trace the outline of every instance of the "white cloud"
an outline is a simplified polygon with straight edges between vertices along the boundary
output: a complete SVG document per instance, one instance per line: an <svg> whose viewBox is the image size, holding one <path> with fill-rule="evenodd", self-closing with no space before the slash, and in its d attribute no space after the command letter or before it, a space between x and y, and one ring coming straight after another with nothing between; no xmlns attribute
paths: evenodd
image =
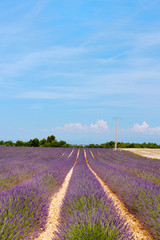
<svg viewBox="0 0 160 240"><path fill-rule="evenodd" d="M62 127L57 127L53 130L71 131L74 131L79 130L77 131L93 132L103 132L108 130L108 127L107 122L106 122L103 120L96 120L98 121L94 124L91 123L90 125L83 125L80 123L74 123L66 124Z"/></svg>
<svg viewBox="0 0 160 240"><path fill-rule="evenodd" d="M155 134L160 135L160 126L156 126L158 127L152 128L149 129L151 134Z"/></svg>
<svg viewBox="0 0 160 240"><path fill-rule="evenodd" d="M95 123L97 124L90 124L90 128L93 129L97 129L95 130L99 129L108 130L108 127L107 122L106 122L103 120L99 120Z"/></svg>
<svg viewBox="0 0 160 240"><path fill-rule="evenodd" d="M149 125L144 121L141 125L136 123L136 124L133 125L133 130L136 132L144 132L148 130L149 129Z"/></svg>
<svg viewBox="0 0 160 240"><path fill-rule="evenodd" d="M154 128L150 128L148 124L144 121L141 125L136 123L136 124L133 125L133 131L138 133L142 133L154 135L160 135L160 126L158 126Z"/></svg>

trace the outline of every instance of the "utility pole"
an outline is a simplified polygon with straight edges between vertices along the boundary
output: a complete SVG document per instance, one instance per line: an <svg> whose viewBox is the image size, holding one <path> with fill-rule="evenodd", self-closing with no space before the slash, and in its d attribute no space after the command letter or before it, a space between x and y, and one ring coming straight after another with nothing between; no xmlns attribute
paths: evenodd
<svg viewBox="0 0 160 240"><path fill-rule="evenodd" d="M114 149L116 152L117 148L117 125L118 117L113 117L113 118L116 122L115 135L115 149Z"/></svg>
<svg viewBox="0 0 160 240"><path fill-rule="evenodd" d="M117 149L117 120L116 118L116 122L115 135L115 152Z"/></svg>

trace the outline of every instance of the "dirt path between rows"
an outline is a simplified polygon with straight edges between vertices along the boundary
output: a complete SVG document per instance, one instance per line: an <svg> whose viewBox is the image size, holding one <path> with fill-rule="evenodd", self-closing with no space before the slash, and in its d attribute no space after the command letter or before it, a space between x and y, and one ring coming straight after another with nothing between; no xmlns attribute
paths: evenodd
<svg viewBox="0 0 160 240"><path fill-rule="evenodd" d="M111 198L116 208L118 213L119 213L129 226L131 230L133 233L134 240L153 240L153 239L149 233L145 230L140 222L133 214L129 213L128 209L127 209L122 201L118 199L118 197L112 191L103 181L92 169L89 164L87 159L86 152L84 149L84 153L87 165L91 171L95 176L102 186L107 195ZM93 154L92 152L92 156L94 156Z"/></svg>
<svg viewBox="0 0 160 240"><path fill-rule="evenodd" d="M52 240L55 235L56 231L57 231L57 227L59 223L59 219L61 210L61 205L62 207L64 197L68 188L69 183L75 166L79 156L79 149L78 151L76 159L76 160L73 166L67 175L62 185L57 193L53 196L50 204L48 217L45 231L41 233L39 237L34 240ZM72 150L72 153L69 155L70 157L73 152Z"/></svg>
<svg viewBox="0 0 160 240"><path fill-rule="evenodd" d="M72 154L74 150L75 149L73 149L67 158L68 159Z"/></svg>

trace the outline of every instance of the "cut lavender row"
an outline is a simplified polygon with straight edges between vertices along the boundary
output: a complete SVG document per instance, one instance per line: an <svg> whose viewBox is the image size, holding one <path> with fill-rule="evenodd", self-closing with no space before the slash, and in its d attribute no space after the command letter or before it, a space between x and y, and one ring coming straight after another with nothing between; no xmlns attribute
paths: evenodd
<svg viewBox="0 0 160 240"><path fill-rule="evenodd" d="M112 151L112 155L107 159L107 150L106 153L106 158L105 162L97 161L99 156L96 156L96 160L94 159L89 150L87 150L88 161L91 167L101 178L112 190L114 192L121 198L131 212L135 214L137 217L146 227L156 239L160 239L160 227L159 229L160 223L160 185L134 175L130 174L130 168L128 168L128 172L124 171L117 167L117 164L121 165L122 161L114 156L119 154ZM111 166L112 158L113 156L114 162L117 158L117 162L115 166ZM145 165L149 164L149 159L148 162L144 162ZM146 159L141 158L141 161L146 161ZM156 165L160 164L157 160ZM128 163L131 161L128 157ZM100 155L101 153L100 149L99 151ZM111 151L109 151L110 156ZM143 171L145 169L143 166Z"/></svg>
<svg viewBox="0 0 160 240"><path fill-rule="evenodd" d="M110 198L106 196L102 187L99 182L93 174L89 169L85 161L83 150L80 150L80 154L76 165L74 169L66 195L64 201L61 211L60 222L57 233L57 237L55 239L79 240L81 239L86 240L90 239L91 240L98 239L100 240L125 239L127 240L132 239L132 234L129 230L127 226L121 218L117 213Z"/></svg>
<svg viewBox="0 0 160 240"><path fill-rule="evenodd" d="M76 158L76 152L75 150L70 158L66 160L64 158L60 157L54 160L53 159L53 164L49 164L50 168L45 170L41 172L41 174L37 175L29 181L21 184L1 193L0 196L0 239L7 240L34 239L38 234L41 231L45 228L46 221L48 213L48 209L50 201L50 197L56 192L63 182L68 172L73 165ZM43 153L47 149L43 149ZM53 156L55 150L53 148ZM48 161L52 161L49 157ZM47 161L47 157L45 160Z"/></svg>

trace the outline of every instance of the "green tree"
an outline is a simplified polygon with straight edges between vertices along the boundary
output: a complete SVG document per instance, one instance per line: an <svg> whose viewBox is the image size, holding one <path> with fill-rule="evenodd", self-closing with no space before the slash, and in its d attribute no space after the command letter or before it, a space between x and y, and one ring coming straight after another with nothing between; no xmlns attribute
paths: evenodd
<svg viewBox="0 0 160 240"><path fill-rule="evenodd" d="M14 146L14 143L11 141L6 141L4 145L7 146Z"/></svg>
<svg viewBox="0 0 160 240"><path fill-rule="evenodd" d="M50 143L56 139L54 135L49 136L47 138L47 142L51 142Z"/></svg>
<svg viewBox="0 0 160 240"><path fill-rule="evenodd" d="M15 146L25 146L25 142L21 141L22 140L17 140L15 144Z"/></svg>
<svg viewBox="0 0 160 240"><path fill-rule="evenodd" d="M38 138L34 138L33 140L31 139L29 143L29 145L35 147L39 147L39 145L40 143Z"/></svg>
<svg viewBox="0 0 160 240"><path fill-rule="evenodd" d="M60 140L59 145L59 147L66 147L66 142L62 140Z"/></svg>
<svg viewBox="0 0 160 240"><path fill-rule="evenodd" d="M47 141L44 137L41 141L40 139L40 146L43 146L46 142L47 144Z"/></svg>
<svg viewBox="0 0 160 240"><path fill-rule="evenodd" d="M59 142L56 140L52 140L54 141L50 142L50 146L53 147L59 147Z"/></svg>
<svg viewBox="0 0 160 240"><path fill-rule="evenodd" d="M4 145L4 141L2 139L0 142L0 145Z"/></svg>

